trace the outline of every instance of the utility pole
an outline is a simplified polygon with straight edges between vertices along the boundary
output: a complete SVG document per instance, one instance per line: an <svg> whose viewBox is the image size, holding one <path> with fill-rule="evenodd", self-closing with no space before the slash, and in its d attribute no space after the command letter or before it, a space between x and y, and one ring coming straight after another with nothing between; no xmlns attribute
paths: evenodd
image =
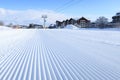
<svg viewBox="0 0 120 80"><path fill-rule="evenodd" d="M46 27L45 26L47 15L42 15L42 17L44 21L43 26L45 30Z"/></svg>

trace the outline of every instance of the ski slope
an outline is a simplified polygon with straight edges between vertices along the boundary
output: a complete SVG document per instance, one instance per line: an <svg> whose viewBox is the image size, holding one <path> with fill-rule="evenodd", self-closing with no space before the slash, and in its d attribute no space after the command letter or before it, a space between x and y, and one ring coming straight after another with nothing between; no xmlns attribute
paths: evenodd
<svg viewBox="0 0 120 80"><path fill-rule="evenodd" d="M116 31L88 30L72 30L68 29L52 30L46 30L28 29L30 30L25 29L23 30L4 30L0 31L0 80L120 80L120 31Z"/></svg>

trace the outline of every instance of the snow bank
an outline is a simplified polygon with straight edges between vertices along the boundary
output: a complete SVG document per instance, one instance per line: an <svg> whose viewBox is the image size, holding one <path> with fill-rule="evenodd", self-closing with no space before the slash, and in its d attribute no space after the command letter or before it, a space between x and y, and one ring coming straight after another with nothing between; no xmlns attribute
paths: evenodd
<svg viewBox="0 0 120 80"><path fill-rule="evenodd" d="M11 28L4 26L0 26L0 30L7 30L11 29Z"/></svg>
<svg viewBox="0 0 120 80"><path fill-rule="evenodd" d="M79 28L73 25L68 25L63 29L79 29Z"/></svg>

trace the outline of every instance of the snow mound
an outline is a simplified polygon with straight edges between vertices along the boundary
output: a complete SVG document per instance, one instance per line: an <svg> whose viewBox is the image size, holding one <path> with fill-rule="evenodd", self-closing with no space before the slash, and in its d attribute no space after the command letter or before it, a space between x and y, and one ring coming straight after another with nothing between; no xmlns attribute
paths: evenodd
<svg viewBox="0 0 120 80"><path fill-rule="evenodd" d="M0 26L0 30L7 30L11 29L11 28L4 26Z"/></svg>
<svg viewBox="0 0 120 80"><path fill-rule="evenodd" d="M73 25L68 25L63 29L79 29L79 28Z"/></svg>

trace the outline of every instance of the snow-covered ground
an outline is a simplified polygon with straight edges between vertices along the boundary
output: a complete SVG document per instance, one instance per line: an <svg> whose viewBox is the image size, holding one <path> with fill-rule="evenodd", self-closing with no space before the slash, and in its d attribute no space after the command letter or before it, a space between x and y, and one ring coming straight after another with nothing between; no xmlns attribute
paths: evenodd
<svg viewBox="0 0 120 80"><path fill-rule="evenodd" d="M0 26L0 32L2 30L6 30L11 29L11 28L4 26Z"/></svg>
<svg viewBox="0 0 120 80"><path fill-rule="evenodd" d="M0 80L120 80L120 31L115 31L89 30L72 30L68 29L48 30L36 30L28 29L30 30L23 29L25 30L8 30L0 31Z"/></svg>

